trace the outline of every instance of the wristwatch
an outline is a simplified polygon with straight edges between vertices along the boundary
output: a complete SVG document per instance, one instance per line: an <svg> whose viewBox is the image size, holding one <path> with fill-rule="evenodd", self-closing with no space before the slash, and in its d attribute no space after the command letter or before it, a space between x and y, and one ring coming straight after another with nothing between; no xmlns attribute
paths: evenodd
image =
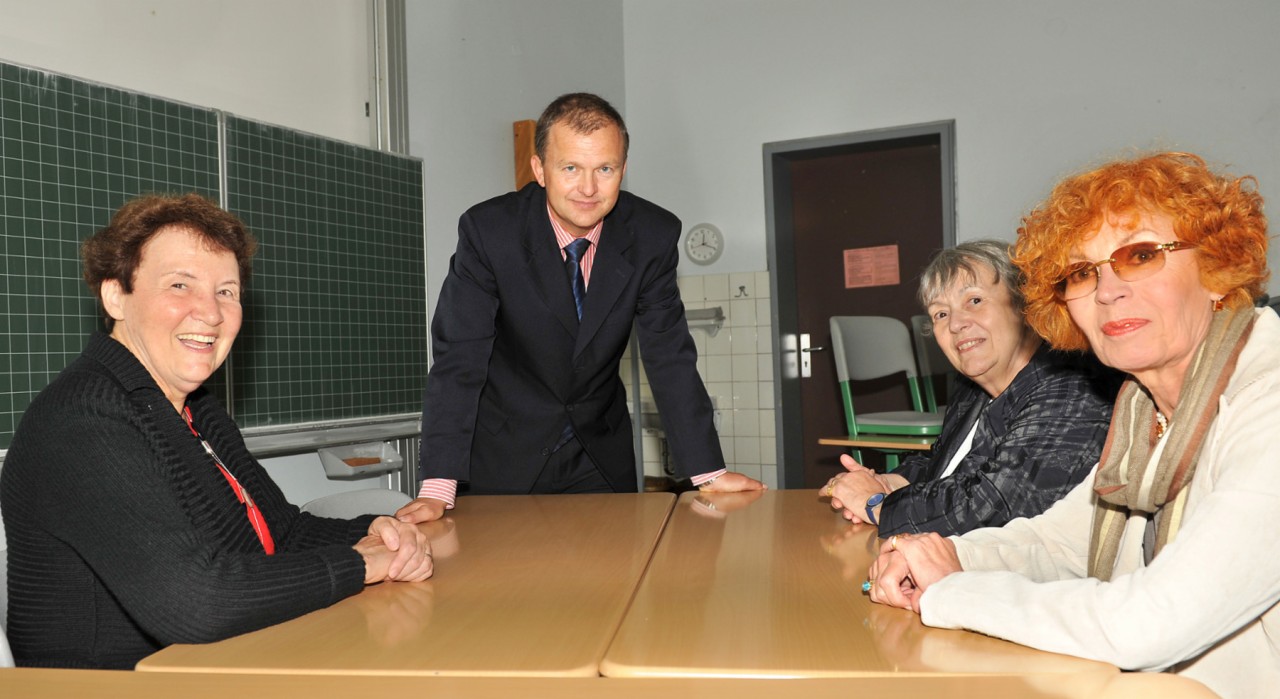
<svg viewBox="0 0 1280 699"><path fill-rule="evenodd" d="M867 519L871 524L878 526L878 521L874 512L875 508L881 504L886 497L884 493L875 493L866 500L865 508Z"/></svg>

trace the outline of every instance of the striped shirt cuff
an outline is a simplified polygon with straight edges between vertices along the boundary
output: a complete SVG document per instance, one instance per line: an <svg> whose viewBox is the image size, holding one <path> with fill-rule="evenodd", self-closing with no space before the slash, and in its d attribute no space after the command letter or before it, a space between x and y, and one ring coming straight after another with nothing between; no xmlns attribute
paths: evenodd
<svg viewBox="0 0 1280 699"><path fill-rule="evenodd" d="M691 478L692 486L699 487L706 484L727 473L727 469L723 468L716 471L711 472L698 475Z"/></svg>
<svg viewBox="0 0 1280 699"><path fill-rule="evenodd" d="M450 479L427 479L422 482L419 493L417 498L433 498L446 502L446 510L454 508L456 503L457 481Z"/></svg>

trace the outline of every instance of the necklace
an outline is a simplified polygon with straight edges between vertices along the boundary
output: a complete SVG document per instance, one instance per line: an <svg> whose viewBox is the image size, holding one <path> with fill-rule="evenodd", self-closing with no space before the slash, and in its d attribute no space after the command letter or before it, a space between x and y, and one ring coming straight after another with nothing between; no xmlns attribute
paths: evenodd
<svg viewBox="0 0 1280 699"><path fill-rule="evenodd" d="M1155 412L1156 424L1155 430L1157 439L1162 438L1168 428L1168 419L1158 410Z"/></svg>

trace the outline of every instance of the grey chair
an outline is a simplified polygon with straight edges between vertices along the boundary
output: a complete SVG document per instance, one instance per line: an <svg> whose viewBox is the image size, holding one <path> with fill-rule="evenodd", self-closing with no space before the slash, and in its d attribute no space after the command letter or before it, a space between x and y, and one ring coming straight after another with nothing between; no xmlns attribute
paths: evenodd
<svg viewBox="0 0 1280 699"><path fill-rule="evenodd" d="M398 509L412 500L409 496L401 492L384 488L376 488L335 493L312 500L299 508L304 512L323 517L348 519L366 514L391 515Z"/></svg>
<svg viewBox="0 0 1280 699"><path fill-rule="evenodd" d="M933 333L933 323L928 315L916 315L911 317L912 331L925 409L931 412L945 413L946 403L937 399L934 377L944 376L945 395L950 397L956 374L954 367L940 347Z"/></svg>
<svg viewBox="0 0 1280 699"><path fill-rule="evenodd" d="M830 320L831 339L849 438L842 443L851 448L855 458L861 460L860 447L872 448L886 453L886 469L891 470L897 466L899 453L908 449L926 447L941 431L942 413L926 410L923 402L918 371L915 360L911 333L904 322L895 318L879 316L833 316ZM905 375L914 410L857 414L853 403L852 382L878 379L896 374Z"/></svg>

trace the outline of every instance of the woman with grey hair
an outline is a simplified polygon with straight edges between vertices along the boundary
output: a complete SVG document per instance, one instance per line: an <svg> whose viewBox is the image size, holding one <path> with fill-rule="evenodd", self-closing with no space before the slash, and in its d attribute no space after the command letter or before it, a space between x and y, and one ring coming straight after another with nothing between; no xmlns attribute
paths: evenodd
<svg viewBox="0 0 1280 699"><path fill-rule="evenodd" d="M1024 321L1020 272L1010 261L1006 242L976 239L938 252L921 275L918 297L932 320L933 336L960 376L947 409L940 437L930 450L907 456L893 473L878 474L845 455L840 458L847 471L831 479L822 491L848 520L878 525L882 537L903 533L936 532L947 536L1040 514L1082 480L1099 459L1119 381L1118 375L1103 368L1090 356L1052 351Z"/></svg>

